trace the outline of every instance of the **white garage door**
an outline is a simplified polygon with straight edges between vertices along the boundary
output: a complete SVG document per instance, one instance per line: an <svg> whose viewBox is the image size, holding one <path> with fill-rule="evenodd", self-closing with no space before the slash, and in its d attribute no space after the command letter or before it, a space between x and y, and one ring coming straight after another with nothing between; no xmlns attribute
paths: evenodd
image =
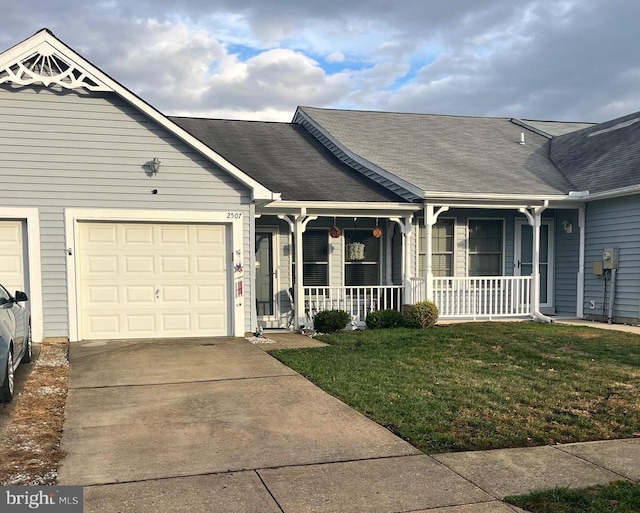
<svg viewBox="0 0 640 513"><path fill-rule="evenodd" d="M9 291L13 295L17 289L25 292L26 288L24 266L23 222L19 221L0 221L0 281Z"/></svg>
<svg viewBox="0 0 640 513"><path fill-rule="evenodd" d="M214 336L228 335L227 278L225 226L219 225L144 224L139 223L79 223L79 263L78 278L80 339L183 337Z"/></svg>

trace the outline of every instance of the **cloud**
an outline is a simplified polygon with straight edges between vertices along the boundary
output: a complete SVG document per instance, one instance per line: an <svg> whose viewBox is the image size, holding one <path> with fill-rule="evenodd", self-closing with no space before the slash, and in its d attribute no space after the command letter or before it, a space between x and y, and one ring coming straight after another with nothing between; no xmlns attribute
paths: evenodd
<svg viewBox="0 0 640 513"><path fill-rule="evenodd" d="M41 0L0 0L0 45L6 49L45 26L103 70L165 113L263 119L291 119L297 104L387 110L579 120L602 120L640 109L640 92L637 86L640 72L635 21L640 18L640 4L626 0L525 0L519 3L508 0L447 0L365 0L310 2L295 0L184 0L178 3L167 0L106 0L93 3L75 0L58 3Z"/></svg>

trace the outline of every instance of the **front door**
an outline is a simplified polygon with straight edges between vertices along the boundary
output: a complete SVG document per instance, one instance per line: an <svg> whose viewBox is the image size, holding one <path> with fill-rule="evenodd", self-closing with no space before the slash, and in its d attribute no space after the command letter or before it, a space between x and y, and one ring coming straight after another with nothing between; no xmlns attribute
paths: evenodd
<svg viewBox="0 0 640 513"><path fill-rule="evenodd" d="M255 277L256 291L256 310L258 323L265 328L275 328L279 327L278 318L278 302L275 292L278 288L276 283L277 277L276 252L275 254L277 232L276 229L260 228L260 231L256 231L255 251L256 279Z"/></svg>
<svg viewBox="0 0 640 513"><path fill-rule="evenodd" d="M553 220L542 220L540 232L540 307L549 310L553 309L553 286L554 282L553 271ZM533 268L533 229L525 220L519 219L516 221L514 263L515 275L522 276L531 276Z"/></svg>

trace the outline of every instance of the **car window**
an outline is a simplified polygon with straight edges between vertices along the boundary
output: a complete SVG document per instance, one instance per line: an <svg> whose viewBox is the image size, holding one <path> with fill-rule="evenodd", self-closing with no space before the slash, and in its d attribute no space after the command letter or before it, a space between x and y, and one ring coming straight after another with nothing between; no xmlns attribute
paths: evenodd
<svg viewBox="0 0 640 513"><path fill-rule="evenodd" d="M10 295L3 286L0 285L0 305L8 303L10 300Z"/></svg>

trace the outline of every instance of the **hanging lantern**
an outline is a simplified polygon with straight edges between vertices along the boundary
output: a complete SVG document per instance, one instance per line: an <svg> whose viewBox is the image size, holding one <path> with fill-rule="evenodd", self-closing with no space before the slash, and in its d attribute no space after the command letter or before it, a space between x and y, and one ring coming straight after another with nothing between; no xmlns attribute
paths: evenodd
<svg viewBox="0 0 640 513"><path fill-rule="evenodd" d="M379 226L375 226L372 233L375 238L380 238L382 234L383 233L381 228Z"/></svg>
<svg viewBox="0 0 640 513"><path fill-rule="evenodd" d="M342 233L342 231L339 227L334 225L329 231L329 233L330 237L335 239L340 237Z"/></svg>

